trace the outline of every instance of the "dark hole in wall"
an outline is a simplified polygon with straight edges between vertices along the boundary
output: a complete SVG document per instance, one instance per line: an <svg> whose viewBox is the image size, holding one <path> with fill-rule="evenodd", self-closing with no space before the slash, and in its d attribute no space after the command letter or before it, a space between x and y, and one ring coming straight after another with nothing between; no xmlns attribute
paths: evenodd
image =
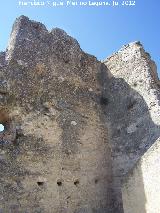
<svg viewBox="0 0 160 213"><path fill-rule="evenodd" d="M64 61L67 65L69 63L69 59L64 59Z"/></svg>
<svg viewBox="0 0 160 213"><path fill-rule="evenodd" d="M44 184L45 183L40 181L38 182L37 183L38 186L43 186Z"/></svg>
<svg viewBox="0 0 160 213"><path fill-rule="evenodd" d="M102 96L100 99L100 104L105 106L108 105L109 101L108 98Z"/></svg>
<svg viewBox="0 0 160 213"><path fill-rule="evenodd" d="M62 186L62 181L58 180L57 183L58 186Z"/></svg>
<svg viewBox="0 0 160 213"><path fill-rule="evenodd" d="M136 101L134 99L132 102L131 100L127 107L128 110L132 110L134 107L136 103Z"/></svg>
<svg viewBox="0 0 160 213"><path fill-rule="evenodd" d="M96 184L100 181L98 179L95 179L95 184Z"/></svg>
<svg viewBox="0 0 160 213"><path fill-rule="evenodd" d="M78 186L79 184L79 180L75 180L74 183L75 186Z"/></svg>

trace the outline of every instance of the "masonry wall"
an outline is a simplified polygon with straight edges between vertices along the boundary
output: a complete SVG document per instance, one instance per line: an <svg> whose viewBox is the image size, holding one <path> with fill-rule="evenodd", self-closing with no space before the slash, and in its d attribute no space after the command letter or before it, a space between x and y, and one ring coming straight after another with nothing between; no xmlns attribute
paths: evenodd
<svg viewBox="0 0 160 213"><path fill-rule="evenodd" d="M125 46L116 53L106 59L104 62L107 67L110 74L110 78L109 82L105 81L103 93L108 100L108 105L104 107L104 112L107 125L108 123L109 139L111 145L112 153L113 184L114 185L113 189L115 194L113 203L118 212L123 212L122 198L121 193L121 186L123 178L127 175L130 170L133 169L136 163L143 155L156 141L160 136L160 97L159 82L155 63L151 59L148 53L146 53L142 45L138 42L135 42ZM139 180L143 182L140 175Z"/></svg>
<svg viewBox="0 0 160 213"><path fill-rule="evenodd" d="M101 63L95 57L83 52L76 40L66 34L63 30L56 28L49 32L43 24L29 20L27 17L21 16L14 24L6 52L0 53L0 123L4 124L6 130L0 134L0 212L57 213L123 213L122 188L122 181L133 168L146 151L156 142L160 135L159 82L155 64L139 42L131 43ZM143 178L139 175L138 181L143 182ZM142 189L141 194L146 194Z"/></svg>
<svg viewBox="0 0 160 213"><path fill-rule="evenodd" d="M44 25L30 20L23 16L17 19L13 27L7 50L5 53L1 53L0 62L0 95L1 99L0 106L0 122L4 124L5 128L4 132L0 133L0 212L31 213L103 213L110 212L111 188L111 165L110 148L108 140L108 130L104 124L103 113L101 109L101 87L97 76L101 71L102 64L97 61L95 57L85 54L81 49L77 41L66 34L63 30L57 29L48 32Z"/></svg>
<svg viewBox="0 0 160 213"><path fill-rule="evenodd" d="M141 213L159 213L160 211L160 201L159 203L160 197L160 164L160 140L157 140L157 141L147 152L141 159L137 164L135 168L130 172L129 171L128 177L126 177L124 181L122 190L123 200L124 213L134 213L132 212Z"/></svg>

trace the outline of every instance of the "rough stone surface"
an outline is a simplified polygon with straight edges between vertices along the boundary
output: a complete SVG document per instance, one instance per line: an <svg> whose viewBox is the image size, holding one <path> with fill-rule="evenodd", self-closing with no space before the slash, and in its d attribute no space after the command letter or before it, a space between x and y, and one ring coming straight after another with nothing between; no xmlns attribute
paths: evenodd
<svg viewBox="0 0 160 213"><path fill-rule="evenodd" d="M0 136L0 209L2 212L41 213L63 213L105 212L110 205L111 173L111 157L107 129L104 122L104 118L100 103L101 93L101 87L97 76L101 71L103 65L97 61L95 57L85 54L81 49L77 41L69 36L62 30L58 29L54 29L49 33L42 24L30 20L23 16L17 19L13 27L7 51L1 54L0 87L1 102L0 115L0 122L5 125L5 130Z"/></svg>
<svg viewBox="0 0 160 213"><path fill-rule="evenodd" d="M145 52L142 46L138 41L125 46L119 51L108 58L104 62L112 76L109 83L105 83L104 92L108 99L109 104L104 110L106 121L109 127L109 139L112 151L112 163L113 179L115 198L114 196L115 202L114 203L117 209L117 212L123 212L121 192L121 184L123 179L134 166L141 157L156 141L160 136L160 96L159 81L155 64L151 59L148 53Z"/></svg>
<svg viewBox="0 0 160 213"><path fill-rule="evenodd" d="M127 213L134 213L132 212L141 213L159 213L160 211L160 202L159 204L160 196L160 144L160 140L157 140L155 144L148 150L134 168L125 179L123 182L122 192L124 212Z"/></svg>
<svg viewBox="0 0 160 213"><path fill-rule="evenodd" d="M49 32L43 24L29 20L26 16L21 16L14 23L9 42L6 52L0 54L0 123L4 125L5 129L0 135L0 212L35 213L124 213L121 190L123 180L141 157L155 142L160 136L159 83L155 65L140 43L136 42L126 46L103 62L99 62L95 57L87 54L82 51L77 41L60 29L56 28Z"/></svg>

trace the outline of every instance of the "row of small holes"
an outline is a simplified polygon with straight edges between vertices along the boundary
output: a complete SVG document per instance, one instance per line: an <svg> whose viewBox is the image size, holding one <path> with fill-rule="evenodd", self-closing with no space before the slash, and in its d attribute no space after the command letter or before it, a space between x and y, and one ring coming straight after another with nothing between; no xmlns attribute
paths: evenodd
<svg viewBox="0 0 160 213"><path fill-rule="evenodd" d="M80 182L78 181L80 180L75 180L74 183L75 186L78 186ZM44 184L44 182L37 182L38 187L39 186L43 186ZM57 185L59 186L62 186L62 181L57 181ZM95 184L97 184L98 183L98 179L95 179Z"/></svg>
<svg viewBox="0 0 160 213"><path fill-rule="evenodd" d="M74 181L74 185L76 186L79 185L79 180L75 180L77 181ZM60 186L62 186L62 181L57 181L57 185Z"/></svg>

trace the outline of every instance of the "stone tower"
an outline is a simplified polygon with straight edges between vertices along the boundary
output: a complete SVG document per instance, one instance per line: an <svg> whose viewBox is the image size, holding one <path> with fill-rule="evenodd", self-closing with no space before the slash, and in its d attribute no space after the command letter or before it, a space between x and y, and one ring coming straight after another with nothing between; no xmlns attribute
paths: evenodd
<svg viewBox="0 0 160 213"><path fill-rule="evenodd" d="M60 213L105 212L109 204L110 206L109 193L111 182L111 160L110 149L108 139L108 134L101 108L101 102L105 102L102 97L101 92L101 86L99 76L104 67L104 65L97 61L95 57L86 54L81 50L77 41L66 34L63 30L57 29L48 32L44 25L30 20L23 16L17 19L13 27L7 51L1 54L1 107L0 116L1 122L5 127L5 131L1 133L0 152L1 150L0 184L1 196L0 209L5 212L25 212Z"/></svg>
<svg viewBox="0 0 160 213"><path fill-rule="evenodd" d="M0 54L0 122L6 128L0 134L0 212L7 213L124 213L122 197L122 182L141 157L155 142L160 135L159 98L159 82L156 71L156 66L139 42L129 44L103 62L99 62L95 57L83 52L77 41L60 29L56 28L49 32L43 24L29 20L26 16L21 16L14 23L7 50Z"/></svg>

